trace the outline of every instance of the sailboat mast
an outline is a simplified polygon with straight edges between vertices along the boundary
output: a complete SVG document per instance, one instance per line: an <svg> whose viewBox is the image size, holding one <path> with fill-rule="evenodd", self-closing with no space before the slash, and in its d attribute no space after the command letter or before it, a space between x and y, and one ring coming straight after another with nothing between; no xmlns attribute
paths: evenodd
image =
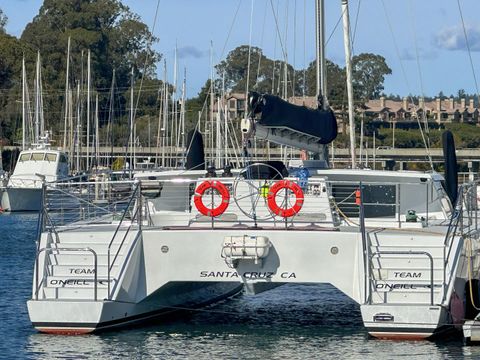
<svg viewBox="0 0 480 360"><path fill-rule="evenodd" d="M132 66L131 73L131 79L130 100L130 169L133 170L134 164L134 154L133 156L134 148L134 133L133 135L134 120L134 71Z"/></svg>
<svg viewBox="0 0 480 360"><path fill-rule="evenodd" d="M348 11L348 0L342 0L342 14L343 22L344 44L345 51L346 71L347 90L348 104L349 126L350 138L350 146L351 164L352 168L356 168L355 141L355 135L354 112L353 96L352 73L352 61L351 57L350 36L349 9Z"/></svg>
<svg viewBox="0 0 480 360"><path fill-rule="evenodd" d="M316 96L322 109L328 109L327 92L326 70L325 51L325 31L324 8L324 0L316 0L316 71Z"/></svg>
<svg viewBox="0 0 480 360"><path fill-rule="evenodd" d="M86 170L89 171L90 169L90 92L91 82L90 84L91 78L91 55L90 50L88 50L87 61L87 123L87 127L86 132L87 130L86 139Z"/></svg>
<svg viewBox="0 0 480 360"><path fill-rule="evenodd" d="M96 94L95 103L95 164L98 170L99 162L99 126L98 107L98 93Z"/></svg>
<svg viewBox="0 0 480 360"><path fill-rule="evenodd" d="M25 150L26 142L26 74L25 63L25 59L23 56L22 61L22 150Z"/></svg>
<svg viewBox="0 0 480 360"><path fill-rule="evenodd" d="M81 104L80 103L80 83L81 82L77 81L77 98L76 96L77 101L76 124L75 149L76 149L76 172L79 173L80 171L80 143L81 129L80 108Z"/></svg>
<svg viewBox="0 0 480 360"><path fill-rule="evenodd" d="M40 52L38 52L37 55L36 71L35 92L36 90L35 97L35 134L34 143L37 144L39 143L39 134L40 128L39 130L40 114Z"/></svg>
<svg viewBox="0 0 480 360"><path fill-rule="evenodd" d="M185 109L186 89L186 68L184 68L184 77L182 87L182 93L181 114L181 147L183 151L185 148Z"/></svg>
<svg viewBox="0 0 480 360"><path fill-rule="evenodd" d="M65 91L65 107L64 126L64 130L63 147L64 151L67 147L67 126L68 116L68 112L69 84L69 72L70 46L71 40L69 36L68 40L67 51L67 61L66 70Z"/></svg>

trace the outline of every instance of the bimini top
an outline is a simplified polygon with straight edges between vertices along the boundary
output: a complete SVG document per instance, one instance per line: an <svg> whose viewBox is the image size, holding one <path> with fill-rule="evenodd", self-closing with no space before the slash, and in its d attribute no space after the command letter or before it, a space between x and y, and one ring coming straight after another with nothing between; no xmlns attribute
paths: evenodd
<svg viewBox="0 0 480 360"><path fill-rule="evenodd" d="M333 141L337 135L337 124L335 116L331 110L313 109L288 103L278 97L270 95L261 95L252 91L249 97L249 103L251 112L255 115L261 114L260 119L257 119L255 126L276 130L276 135L287 138L297 137L299 141L304 143L327 144Z"/></svg>

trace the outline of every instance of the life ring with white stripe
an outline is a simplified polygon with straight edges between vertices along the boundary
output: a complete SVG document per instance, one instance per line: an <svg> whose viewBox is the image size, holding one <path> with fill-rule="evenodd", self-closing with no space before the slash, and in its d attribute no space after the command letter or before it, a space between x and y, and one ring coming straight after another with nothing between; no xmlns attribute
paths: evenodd
<svg viewBox="0 0 480 360"><path fill-rule="evenodd" d="M303 205L304 201L304 194L301 188L297 183L287 180L281 180L270 187L269 192L267 196L267 203L270 210L275 214L282 217L286 218L291 217L299 213ZM287 189L291 191L295 197L295 201L293 206L287 208L279 206L276 201L276 197L279 191L284 190L282 189Z"/></svg>
<svg viewBox="0 0 480 360"><path fill-rule="evenodd" d="M229 192L227 188L224 184L219 181L215 180L207 180L203 182L196 188L194 198L194 203L198 211L205 216L216 217L224 213L229 206L230 196ZM221 197L221 202L218 206L214 207L212 202L211 206L213 207L208 207L204 204L203 199L203 194L209 189L213 189L217 191Z"/></svg>

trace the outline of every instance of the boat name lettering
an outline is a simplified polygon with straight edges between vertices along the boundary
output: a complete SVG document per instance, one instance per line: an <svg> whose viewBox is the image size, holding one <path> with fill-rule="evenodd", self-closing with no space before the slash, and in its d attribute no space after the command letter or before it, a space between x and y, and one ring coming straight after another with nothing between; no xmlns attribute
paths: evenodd
<svg viewBox="0 0 480 360"><path fill-rule="evenodd" d="M397 277L404 278L420 278L422 277L422 273L420 271L419 273L413 272L401 272L395 271L394 273L394 277L399 278Z"/></svg>
<svg viewBox="0 0 480 360"><path fill-rule="evenodd" d="M76 268L75 268L69 268L70 274L95 274L95 269Z"/></svg>
<svg viewBox="0 0 480 360"><path fill-rule="evenodd" d="M243 277L249 279L270 279L274 277L275 273L273 272L245 272L240 275L235 271L200 271L200 278L234 278ZM296 274L293 272L282 272L279 276L283 279L287 279L296 278Z"/></svg>
<svg viewBox="0 0 480 360"><path fill-rule="evenodd" d="M228 278L239 277L238 273L235 271L216 271L218 272L212 271L201 271L200 273L200 277L205 278L211 277L220 278Z"/></svg>
<svg viewBox="0 0 480 360"><path fill-rule="evenodd" d="M375 285L375 289L380 290L382 289L387 290L406 289L410 290L419 289L428 289L432 288L430 284L393 284L383 283L379 283ZM442 286L441 285L437 284L434 284L433 288L438 287Z"/></svg>
<svg viewBox="0 0 480 360"><path fill-rule="evenodd" d="M93 280L79 279L63 279L65 280L57 279L51 279L49 282L50 285L71 286L69 285L83 285L87 286L94 282ZM97 280L98 285L103 285L108 283L108 281L106 280Z"/></svg>
<svg viewBox="0 0 480 360"><path fill-rule="evenodd" d="M282 273L281 274L281 278L285 279L296 278L296 275L293 271L292 273L288 272L284 272Z"/></svg>

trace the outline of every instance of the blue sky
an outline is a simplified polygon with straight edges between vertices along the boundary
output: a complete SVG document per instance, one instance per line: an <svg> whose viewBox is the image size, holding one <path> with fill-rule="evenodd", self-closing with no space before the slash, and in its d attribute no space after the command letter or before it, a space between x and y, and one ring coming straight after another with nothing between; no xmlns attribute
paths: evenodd
<svg viewBox="0 0 480 360"><path fill-rule="evenodd" d="M354 53L370 52L383 55L394 72L385 80L385 92L398 94L402 96L407 94L434 96L442 90L446 95L455 94L462 88L468 93L477 93L465 40L457 0L350 0L351 27L355 28ZM170 82L173 78L173 56L176 42L179 50L179 72L183 74L183 67L187 72L187 91L189 97L195 96L210 74L210 42L213 42L214 63L220 62L236 46L249 43L250 19L252 0L160 0L159 14L154 34L161 39L155 47L166 56ZM299 69L314 59L314 0L253 0L252 45L262 47L268 57L282 59L271 2L278 13L278 29L282 38L282 44L287 49L289 62ZM38 12L43 0L0 0L0 7L8 17L7 32L19 37L24 27ZM480 82L480 0L459 0L462 10L476 75ZM336 27L341 15L340 0L326 0L326 26L329 39L327 46L327 58L343 66L344 58L341 23ZM157 0L124 0L131 10L139 15L146 24L152 28Z"/></svg>

